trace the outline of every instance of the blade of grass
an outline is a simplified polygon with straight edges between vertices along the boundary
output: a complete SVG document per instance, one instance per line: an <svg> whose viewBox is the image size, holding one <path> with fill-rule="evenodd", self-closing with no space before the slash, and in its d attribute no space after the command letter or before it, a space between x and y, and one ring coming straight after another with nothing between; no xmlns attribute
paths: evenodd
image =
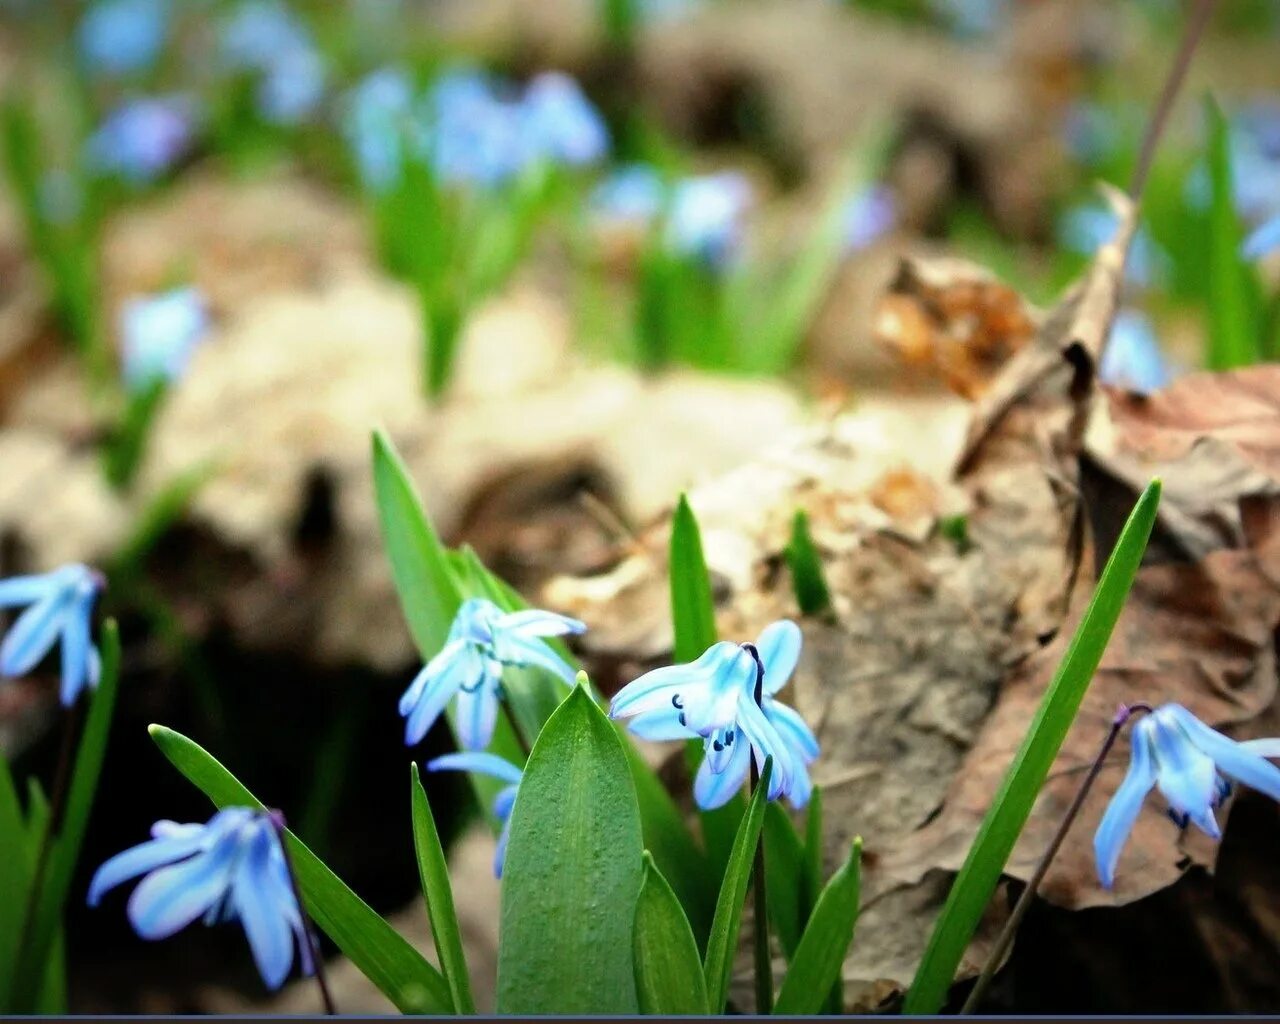
<svg viewBox="0 0 1280 1024"><path fill-rule="evenodd" d="M423 891L441 970L451 992L453 1011L460 1015L473 1015L476 1011L470 988L468 969L455 910L447 862L425 791L420 780L417 762L411 764L411 803L415 848Z"/></svg>
<svg viewBox="0 0 1280 1024"><path fill-rule="evenodd" d="M904 1013L933 1015L941 1009L962 956L995 889L1006 862L1075 716L1120 614L1140 564L1155 520L1161 492L1159 480L1150 482L1133 509L1108 560L1090 602L971 846L932 934L904 1004Z"/></svg>
<svg viewBox="0 0 1280 1024"><path fill-rule="evenodd" d="M797 510L793 519L791 538L785 552L792 579L793 588L797 603L802 613L806 615L821 615L829 613L832 607L830 591L826 583L821 563L810 533L807 513L803 510Z"/></svg>

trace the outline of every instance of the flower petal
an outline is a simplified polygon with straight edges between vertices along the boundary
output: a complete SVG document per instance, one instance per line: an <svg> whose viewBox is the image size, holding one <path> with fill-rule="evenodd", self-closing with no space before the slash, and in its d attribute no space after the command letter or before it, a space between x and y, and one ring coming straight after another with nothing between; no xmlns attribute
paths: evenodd
<svg viewBox="0 0 1280 1024"><path fill-rule="evenodd" d="M1116 866L1122 849L1136 821L1145 798L1155 782L1155 768L1151 757L1150 738L1138 722L1131 733L1131 759L1126 775L1107 806L1094 837L1095 860L1101 885L1109 889L1113 885Z"/></svg>
<svg viewBox="0 0 1280 1024"><path fill-rule="evenodd" d="M236 868L232 891L232 901L247 936L257 968L268 988L274 991L282 985L293 963L294 935L289 916L281 912L283 906L296 905L291 890L279 891L280 879L273 869L271 851L277 839L269 823L262 822L249 839Z"/></svg>
<svg viewBox="0 0 1280 1024"><path fill-rule="evenodd" d="M164 865L185 859L198 851L205 840L204 826L177 826L184 829L193 827L194 831L166 835L143 842L110 858L100 866L90 882L86 904L96 908L104 894L121 883Z"/></svg>
<svg viewBox="0 0 1280 1024"><path fill-rule="evenodd" d="M731 643L709 685L685 696L684 708L688 726L704 736L733 724L741 701L745 699L754 704L754 693L758 670L755 659L745 648Z"/></svg>
<svg viewBox="0 0 1280 1024"><path fill-rule="evenodd" d="M1280 247L1280 216L1276 216L1262 224L1249 235L1242 245L1241 250L1241 256L1247 260L1255 260Z"/></svg>
<svg viewBox="0 0 1280 1024"><path fill-rule="evenodd" d="M24 611L18 618L0 646L0 674L13 677L26 674L40 662L56 642L63 626L68 608L65 593L55 591Z"/></svg>
<svg viewBox="0 0 1280 1024"><path fill-rule="evenodd" d="M787 745L795 761L809 763L816 759L820 752L818 741L799 713L792 708L774 699L766 698L763 707L765 715Z"/></svg>
<svg viewBox="0 0 1280 1024"><path fill-rule="evenodd" d="M704 762L709 764L710 772L718 774L724 771L735 753L735 743L739 745L748 742L747 737L734 727L716 730L704 740Z"/></svg>
<svg viewBox="0 0 1280 1024"><path fill-rule="evenodd" d="M212 847L178 864L153 871L136 888L128 903L128 916L139 936L148 939L161 939L172 935L205 913L223 897L231 882L230 872L238 845L235 836L226 836Z"/></svg>
<svg viewBox="0 0 1280 1024"><path fill-rule="evenodd" d="M510 818L505 821L499 836L494 857L493 868L495 878L502 879L506 850L508 845L510 830Z"/></svg>
<svg viewBox="0 0 1280 1024"><path fill-rule="evenodd" d="M1219 771L1261 792L1275 800L1280 801L1280 768L1266 760L1267 741L1255 741L1257 745L1250 749L1206 725L1180 705L1169 705L1170 711L1197 747L1215 763Z"/></svg>
<svg viewBox="0 0 1280 1024"><path fill-rule="evenodd" d="M486 672L481 683L474 687L465 687L459 690L453 723L460 745L467 750L477 751L487 747L493 735L499 704L497 676L492 667L495 663L485 660Z"/></svg>
<svg viewBox="0 0 1280 1024"><path fill-rule="evenodd" d="M705 688L709 685L724 664L735 659L741 650L738 645L725 641L713 645L692 663L662 667L646 673L622 688L611 701L609 715L613 718L627 717L649 711L659 710L671 706L671 697Z"/></svg>
<svg viewBox="0 0 1280 1024"><path fill-rule="evenodd" d="M1243 741L1238 744L1241 748L1259 756L1267 758L1280 758L1280 738L1263 738Z"/></svg>
<svg viewBox="0 0 1280 1024"><path fill-rule="evenodd" d="M422 691L416 704L407 717L405 736L406 745L412 746L421 741L449 702L462 688L472 686L483 687L483 660L469 646L457 657L452 659L449 669L434 679L427 688Z"/></svg>
<svg viewBox="0 0 1280 1024"><path fill-rule="evenodd" d="M495 631L525 638L579 634L587 631L585 623L569 617L538 609L527 609L504 614L497 621Z"/></svg>
<svg viewBox="0 0 1280 1024"><path fill-rule="evenodd" d="M502 663L523 666L537 666L555 675L571 685L576 677L576 671L543 641L537 638L526 638L498 635L493 646L494 657Z"/></svg>
<svg viewBox="0 0 1280 1024"><path fill-rule="evenodd" d="M401 716L407 716L422 698L424 691L445 674L459 669L460 656L464 653L466 646L465 641L455 640L448 643L420 670L402 696L399 703L399 712Z"/></svg>
<svg viewBox="0 0 1280 1024"><path fill-rule="evenodd" d="M1143 718L1135 730L1145 731L1151 738L1156 768L1156 784L1175 812L1185 815L1212 838L1219 838L1220 832L1212 812L1212 806L1217 789L1217 772L1213 759L1194 744L1175 711L1176 705L1165 705Z"/></svg>
<svg viewBox="0 0 1280 1024"><path fill-rule="evenodd" d="M57 585L50 574L38 574L13 577L0 581L0 608L10 608L39 602L56 590Z"/></svg>
<svg viewBox="0 0 1280 1024"><path fill-rule="evenodd" d="M753 700L744 697L739 704L739 724L749 739L758 769L762 771L766 757L773 756L773 769L770 779L769 799L774 799L791 787L793 772L793 759L789 747Z"/></svg>
<svg viewBox="0 0 1280 1024"><path fill-rule="evenodd" d="M494 817L498 820L505 823L510 816L518 793L518 785L511 785L499 791L494 799L492 810Z"/></svg>
<svg viewBox="0 0 1280 1024"><path fill-rule="evenodd" d="M704 758L695 778L694 795L698 806L704 810L712 810L722 806L740 790L747 778L751 761L749 744L745 742L736 742L733 748L731 758L720 773L712 772L709 760Z"/></svg>
<svg viewBox="0 0 1280 1024"><path fill-rule="evenodd" d="M698 738L698 734L689 729L681 720L682 711L670 706L665 709L645 712L632 719L628 726L628 731L640 738L651 741L665 741Z"/></svg>
<svg viewBox="0 0 1280 1024"><path fill-rule="evenodd" d="M798 662L803 639L801 631L795 623L789 620L779 620L766 627L761 633L756 643L765 670L764 693L773 695L784 687L792 675Z"/></svg>
<svg viewBox="0 0 1280 1024"><path fill-rule="evenodd" d="M802 761L795 760L792 767L793 771L791 782L783 795L791 804L794 809L799 810L806 806L812 794L813 784L808 769Z"/></svg>
<svg viewBox="0 0 1280 1024"><path fill-rule="evenodd" d="M468 751L444 755L436 758L426 764L427 771L451 770L483 773L516 786L522 779L522 769L501 757L491 753L479 751Z"/></svg>
<svg viewBox="0 0 1280 1024"><path fill-rule="evenodd" d="M68 611L62 634L60 700L64 707L72 706L84 687L91 682L92 672L90 621L96 594L91 591L77 596Z"/></svg>

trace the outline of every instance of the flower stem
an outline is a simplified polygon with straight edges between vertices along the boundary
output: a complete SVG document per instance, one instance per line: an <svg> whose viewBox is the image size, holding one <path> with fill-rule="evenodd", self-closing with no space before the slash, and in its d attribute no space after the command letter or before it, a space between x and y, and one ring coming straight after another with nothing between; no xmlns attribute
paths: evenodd
<svg viewBox="0 0 1280 1024"><path fill-rule="evenodd" d="M268 816L276 832L290 884L298 909L302 932L322 1000L326 1016L337 1016L337 1010L328 984L320 948L302 898L301 890L291 856L288 849L288 836L285 818L282 811L272 810Z"/></svg>
<svg viewBox="0 0 1280 1024"><path fill-rule="evenodd" d="M1014 907L984 965L983 969L960 1011L962 1015L973 1013L984 995L1010 946L1018 928L1056 855L1067 835L1104 764L1105 760L1123 728L1134 714L1152 710L1147 704L1138 703L1131 705L1121 705L1103 742L1063 819Z"/></svg>
<svg viewBox="0 0 1280 1024"><path fill-rule="evenodd" d="M54 838L60 830L70 786L73 757L83 717L84 701L78 701L66 714L52 790L49 816L42 838L24 912L21 932L17 950L24 950L31 938L51 857ZM33 965L35 970L44 971L44 965Z"/></svg>
<svg viewBox="0 0 1280 1024"><path fill-rule="evenodd" d="M753 888L753 944L756 1008L757 1015L769 1015L773 1009L772 971L768 925L766 876L765 869L764 834L762 830L756 845L752 872ZM743 648L755 659L757 669L754 698L758 706L762 705L764 674L763 664L754 645L744 643ZM754 757L751 761L750 778L750 792L754 793L760 781L759 772Z"/></svg>

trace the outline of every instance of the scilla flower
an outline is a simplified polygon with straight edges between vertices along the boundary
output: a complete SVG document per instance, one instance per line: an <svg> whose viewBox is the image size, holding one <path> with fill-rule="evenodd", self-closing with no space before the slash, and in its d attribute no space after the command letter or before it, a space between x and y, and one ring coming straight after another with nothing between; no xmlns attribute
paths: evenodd
<svg viewBox="0 0 1280 1024"><path fill-rule="evenodd" d="M194 133L192 103L182 95L134 99L112 112L88 140L88 161L98 171L115 175L137 184L149 183L168 171L190 148Z"/></svg>
<svg viewBox="0 0 1280 1024"><path fill-rule="evenodd" d="M95 601L106 583L99 573L82 564L69 564L49 573L15 577L0 581L0 608L27 607L14 623L0 645L0 675L13 678L30 672L61 638L61 677L60 698L63 706L71 707L85 687L96 688L100 675L100 657L92 638L91 621Z"/></svg>
<svg viewBox="0 0 1280 1024"><path fill-rule="evenodd" d="M531 79L522 101L522 119L524 131L535 154L555 163L575 167L596 163L608 154L609 134L602 115L587 98L575 80L560 72L544 72Z"/></svg>
<svg viewBox="0 0 1280 1024"><path fill-rule="evenodd" d="M1237 742L1207 726L1179 704L1167 704L1137 720L1131 731L1131 761L1127 774L1106 809L1094 839L1097 868L1103 886L1112 887L1119 855L1136 821L1147 793L1154 785L1168 801L1168 814L1180 828L1192 823L1216 840L1221 834L1213 812L1231 791L1231 780L1250 786L1276 800L1280 800L1280 769L1264 759L1280 755L1280 738Z"/></svg>
<svg viewBox="0 0 1280 1024"><path fill-rule="evenodd" d="M842 232L845 252L854 252L866 248L893 228L896 220L896 206L892 192L882 184L864 187L848 199L842 212Z"/></svg>
<svg viewBox="0 0 1280 1024"><path fill-rule="evenodd" d="M92 71L113 75L127 74L147 69L153 64L164 42L168 29L168 5L166 0L100 0L87 10L78 28L78 45L85 62Z"/></svg>
<svg viewBox="0 0 1280 1024"><path fill-rule="evenodd" d="M607 226L645 226L660 214L667 199L667 188L658 172L647 164L630 164L619 169L603 180L591 194L588 205L593 219Z"/></svg>
<svg viewBox="0 0 1280 1024"><path fill-rule="evenodd" d="M269 989L279 989L292 967L296 939L304 975L312 973L310 947L275 824L267 812L241 807L230 807L217 812L206 824L181 824L162 819L151 828L152 839L110 858L96 871L89 888L88 905L96 907L107 891L142 874L146 875L128 900L128 918L141 938L154 940L169 937L203 915L206 925L238 918L244 928L258 969Z"/></svg>
<svg viewBox="0 0 1280 1024"><path fill-rule="evenodd" d="M773 698L791 678L800 654L802 634L793 622L782 620L765 628L755 645L719 642L691 664L659 668L626 685L611 701L610 718L632 718L629 731L648 740L669 740L699 736L705 739L705 756L694 783L695 798L702 809L721 807L742 787L749 774L752 755L761 771L768 755L775 761L769 797L785 796L798 808L806 803L813 787L806 767L819 755L818 741L798 713ZM759 705L754 697L760 669L764 671Z"/></svg>
<svg viewBox="0 0 1280 1024"><path fill-rule="evenodd" d="M428 771L449 770L477 772L491 776L508 783L494 798L492 813L502 826L495 854L493 867L495 877L501 878L509 835L510 817L522 777L522 769L493 754L482 752L465 752L441 756L427 763Z"/></svg>
<svg viewBox="0 0 1280 1024"><path fill-rule="evenodd" d="M1116 314L1099 366L1099 376L1103 383L1145 395L1166 386L1171 378L1171 372L1149 319L1138 310L1126 309Z"/></svg>
<svg viewBox="0 0 1280 1024"><path fill-rule="evenodd" d="M458 698L455 726L460 744L469 751L486 747L492 736L501 695L501 679L504 666L540 667L573 684L575 671L539 638L581 633L586 625L576 620L538 609L504 612L488 599L470 598L461 605L452 624L445 646L425 665L402 696L398 709L406 720L406 744L418 744L455 694Z"/></svg>
<svg viewBox="0 0 1280 1024"><path fill-rule="evenodd" d="M1259 225L1244 241L1241 252L1244 259L1251 260L1257 260L1277 249L1280 249L1280 214Z"/></svg>
<svg viewBox="0 0 1280 1024"><path fill-rule="evenodd" d="M1102 246L1113 239L1119 224L1116 213L1107 206L1093 204L1075 206L1067 211L1058 224L1059 241L1068 248L1083 255L1092 256ZM1157 286L1169 277L1172 271L1172 258L1144 229L1139 228L1133 238L1126 261L1125 276L1129 283L1141 287Z"/></svg>
<svg viewBox="0 0 1280 1024"><path fill-rule="evenodd" d="M713 268L723 267L731 259L739 245L742 233L742 217L751 201L751 188L746 178L739 173L727 171L688 178L678 183L673 194L666 227L666 242L674 252L695 258Z"/></svg>
<svg viewBox="0 0 1280 1024"><path fill-rule="evenodd" d="M122 370L126 386L135 393L145 390L157 381L172 383L183 375L194 350L208 330L208 316L203 296L194 287L184 287L153 296L131 298L126 302L121 312Z"/></svg>
<svg viewBox="0 0 1280 1024"><path fill-rule="evenodd" d="M411 120L414 97L412 82L402 71L392 68L384 68L371 73L349 92L345 99L342 120L343 133L351 149L364 186L377 193L384 192L397 183L401 175L407 129Z"/></svg>

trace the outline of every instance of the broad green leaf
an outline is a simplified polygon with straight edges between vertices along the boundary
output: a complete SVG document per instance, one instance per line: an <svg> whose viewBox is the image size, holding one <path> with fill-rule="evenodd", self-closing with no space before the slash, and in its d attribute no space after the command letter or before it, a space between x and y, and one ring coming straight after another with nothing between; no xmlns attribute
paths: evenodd
<svg viewBox="0 0 1280 1024"><path fill-rule="evenodd" d="M807 854L786 811L777 802L766 805L763 828L769 916L786 958L791 959L799 943L810 909L807 892L808 882Z"/></svg>
<svg viewBox="0 0 1280 1024"><path fill-rule="evenodd" d="M1243 230L1236 208L1228 123L1217 104L1208 96L1205 103L1209 132L1209 164L1211 191L1209 218L1209 251L1207 293L1209 320L1209 369L1223 370L1252 365L1261 360L1262 329L1256 280L1251 267L1240 255Z"/></svg>
<svg viewBox="0 0 1280 1024"><path fill-rule="evenodd" d="M417 762L411 764L411 807L415 847L421 882L435 945L443 974L451 992L453 1011L461 1015L474 1014L476 1010L470 989L469 976L454 904L447 863L426 794L419 777Z"/></svg>
<svg viewBox="0 0 1280 1024"><path fill-rule="evenodd" d="M61 928L63 911L92 807L105 753L119 682L120 646L115 621L107 620L102 628L100 684L91 694L83 694L80 699L89 701L89 709L78 745L60 821L51 819L48 847L42 855L49 858L43 871L31 926L23 949L19 953L13 988L13 1003L20 1009L33 1009L41 995L40 986L45 978L53 944Z"/></svg>
<svg viewBox="0 0 1280 1024"><path fill-rule="evenodd" d="M289 852L309 915L373 984L403 1013L453 1013L450 988L442 975L307 848L292 832L288 832ZM265 809L265 805L211 755L188 737L162 726L152 725L148 732L166 758L219 808L242 805Z"/></svg>
<svg viewBox="0 0 1280 1024"><path fill-rule="evenodd" d="M639 809L621 740L584 686L579 684L548 721L531 752L512 813L503 879L497 1003L498 1013L535 1014L624 1014L637 1012L632 945L633 910L641 881L643 852Z"/></svg>
<svg viewBox="0 0 1280 1024"><path fill-rule="evenodd" d="M855 838L848 859L822 891L785 977L774 1008L776 1015L810 1015L819 1013L828 1002L832 990L840 981L842 965L852 940L859 911L861 838Z"/></svg>
<svg viewBox="0 0 1280 1024"><path fill-rule="evenodd" d="M1087 609L986 814L939 917L905 1001L904 1013L935 1014L942 1007L959 963L998 882L1010 852L1022 830L1101 659L1138 570L1155 520L1161 492L1160 482L1153 479L1136 503L1106 564Z"/></svg>
<svg viewBox="0 0 1280 1024"><path fill-rule="evenodd" d="M636 992L640 1012L644 1014L673 1015L706 1015L708 1011L706 988L697 946L688 921L673 891L657 868L649 852L645 851L642 885L636 902L633 941Z"/></svg>
<svg viewBox="0 0 1280 1024"><path fill-rule="evenodd" d="M717 640L714 606L709 576L703 553L699 526L686 496L682 494L673 515L669 557L671 601L674 635L674 660L679 663L693 661ZM711 811L699 811L709 873L715 878L722 877L742 815L743 800L736 795L722 807ZM703 756L703 744L699 739L688 742L686 756L691 777L696 774Z"/></svg>
<svg viewBox="0 0 1280 1024"><path fill-rule="evenodd" d="M0 835L15 838L0 842L0 891L8 895L0 903L0 1011L10 1011L9 996L29 882L26 858L26 845L20 840L26 830L21 809L7 761L0 755Z"/></svg>
<svg viewBox="0 0 1280 1024"><path fill-rule="evenodd" d="M824 575L821 563L810 534L807 514L802 510L797 510L794 517L791 538L785 553L791 574L794 593L801 612L807 615L825 614L831 610L831 597Z"/></svg>
<svg viewBox="0 0 1280 1024"><path fill-rule="evenodd" d="M712 1013L718 1014L724 1011L747 889L751 874L756 847L762 831L769 779L772 771L772 757L766 760L764 769L737 831L718 899L704 962L709 1007Z"/></svg>

